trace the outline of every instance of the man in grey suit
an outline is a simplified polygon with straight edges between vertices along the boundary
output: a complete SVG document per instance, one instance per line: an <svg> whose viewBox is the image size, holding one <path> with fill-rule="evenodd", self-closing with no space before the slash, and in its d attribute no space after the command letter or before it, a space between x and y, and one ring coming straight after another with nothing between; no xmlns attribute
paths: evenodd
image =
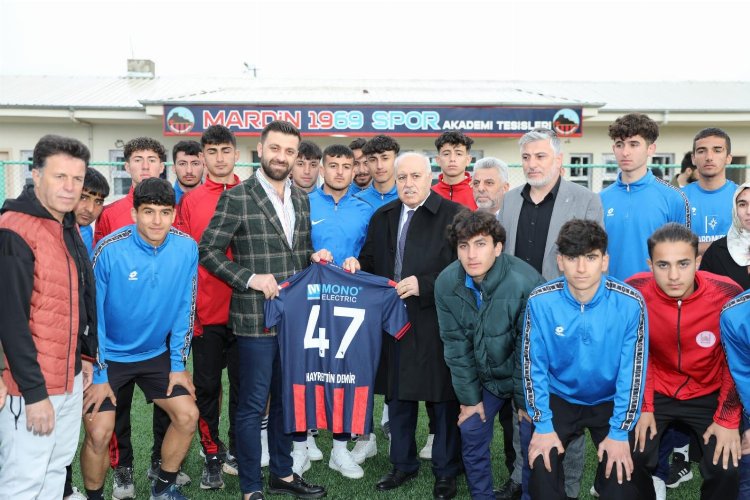
<svg viewBox="0 0 750 500"><path fill-rule="evenodd" d="M599 197L589 190L561 177L563 157L560 140L551 129L535 129L525 134L519 141L526 184L510 190L505 196L499 218L507 233L506 252L524 260L534 267L549 281L561 275L556 262L557 250L555 243L560 229L564 223L574 218L593 220L603 224L603 210Z"/></svg>
<svg viewBox="0 0 750 500"><path fill-rule="evenodd" d="M603 226L603 211L600 198L590 190L562 178L563 155L560 140L553 130L538 128L527 133L519 140L525 184L511 190L504 196L502 208L498 218L508 234L504 251L529 263L548 281L558 277L562 274L557 265L557 248L555 242L563 224L573 218L594 220ZM565 488L568 497L578 498L583 467L584 440L583 435L568 446L564 463L566 483ZM530 432L530 420L524 409L519 409L519 416L523 421L520 427L521 443L529 443L530 433L525 440L524 432ZM528 465L525 459L524 483L529 474ZM528 450L522 450L523 456L527 458Z"/></svg>

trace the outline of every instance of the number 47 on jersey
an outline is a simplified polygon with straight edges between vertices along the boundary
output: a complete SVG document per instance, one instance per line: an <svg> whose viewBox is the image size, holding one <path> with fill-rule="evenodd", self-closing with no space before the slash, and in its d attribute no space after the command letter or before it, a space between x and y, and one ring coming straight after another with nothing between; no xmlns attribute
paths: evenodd
<svg viewBox="0 0 750 500"><path fill-rule="evenodd" d="M347 317L352 319L344 334L335 356L336 359L343 359L347 350L363 323L365 318L365 310L356 308L334 306L333 315L336 317ZM317 328L317 338L314 333L319 320L320 312L320 305L314 305L311 309L306 328L304 339L304 349L318 349L320 357L325 357L327 349L330 349L330 340L326 336L326 329L322 327Z"/></svg>

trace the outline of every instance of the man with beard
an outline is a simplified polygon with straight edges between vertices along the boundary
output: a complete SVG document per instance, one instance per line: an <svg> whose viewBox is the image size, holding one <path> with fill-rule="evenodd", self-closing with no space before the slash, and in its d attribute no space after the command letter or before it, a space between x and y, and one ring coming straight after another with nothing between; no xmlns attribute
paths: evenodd
<svg viewBox="0 0 750 500"><path fill-rule="evenodd" d="M313 254L309 202L305 193L291 184L289 174L298 156L301 135L290 122L273 121L263 129L257 149L261 165L256 174L220 196L214 216L203 233L200 245L200 264L233 288L230 310L230 327L237 339L238 355L243 361L239 367L239 398L235 423L240 484L244 500L264 499L261 469L261 422L270 393L270 403L268 432L270 459L269 494L285 494L305 498L320 498L327 494L323 487L310 484L297 474L292 474L291 435L284 433L281 391L282 376L276 330L264 330L264 300L278 295L278 283L306 267L310 261L333 260L329 251L323 249ZM233 259L227 258L226 251L231 246Z"/></svg>
<svg viewBox="0 0 750 500"><path fill-rule="evenodd" d="M473 192L473 196L478 210L485 211L494 215L499 219L499 213L503 203L503 199L509 188L509 176L507 164L503 161L497 158L491 157L486 157L477 161L474 167L474 176L471 184Z"/></svg>
<svg viewBox="0 0 750 500"><path fill-rule="evenodd" d="M372 182L372 176L369 169L363 149L363 148L367 141L362 138L357 138L349 144L349 147L352 151L354 155L354 160L353 164L354 168L354 177L351 185L352 193L355 194L368 188Z"/></svg>

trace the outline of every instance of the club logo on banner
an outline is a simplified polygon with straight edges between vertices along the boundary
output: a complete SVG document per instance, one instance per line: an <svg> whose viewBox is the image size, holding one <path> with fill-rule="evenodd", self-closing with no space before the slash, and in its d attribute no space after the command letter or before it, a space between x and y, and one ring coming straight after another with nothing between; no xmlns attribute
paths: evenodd
<svg viewBox="0 0 750 500"><path fill-rule="evenodd" d="M519 137L532 129L541 127L553 129L562 137L582 137L582 108L541 107L457 106L414 107L338 106L319 107L268 105L259 106L237 105L191 105L187 106L165 106L164 134L168 136L181 135L199 136L211 125L224 125L240 136L257 136L268 123L275 120L290 121L306 136L372 136L380 134L406 137L435 136L447 130L459 129L475 137Z"/></svg>

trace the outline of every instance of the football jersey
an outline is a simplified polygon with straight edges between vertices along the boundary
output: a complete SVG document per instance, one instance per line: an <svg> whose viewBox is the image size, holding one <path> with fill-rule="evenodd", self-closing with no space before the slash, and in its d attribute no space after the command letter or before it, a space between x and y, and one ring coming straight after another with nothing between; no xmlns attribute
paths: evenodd
<svg viewBox="0 0 750 500"><path fill-rule="evenodd" d="M373 384L380 357L383 330L398 340L410 329L405 303L399 298L393 281L364 272L349 273L334 264L313 264L281 284L279 297L265 302L265 324L267 328L277 327L281 361L283 386L284 432L303 432L310 428L329 429L335 433L368 434L372 427Z"/></svg>

